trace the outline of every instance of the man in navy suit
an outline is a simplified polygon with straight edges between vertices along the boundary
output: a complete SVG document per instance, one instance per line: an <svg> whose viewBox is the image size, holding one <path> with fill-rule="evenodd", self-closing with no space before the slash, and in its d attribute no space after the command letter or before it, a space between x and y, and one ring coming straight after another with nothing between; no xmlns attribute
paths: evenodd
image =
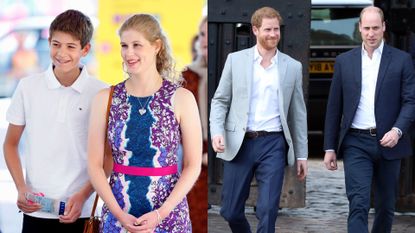
<svg viewBox="0 0 415 233"><path fill-rule="evenodd" d="M344 161L346 191L349 202L348 233L361 233L368 232L368 213L370 206L370 200L372 180L374 187L375 219L371 233L386 232L391 232L398 186L400 165L401 159L412 154L411 142L407 132L415 118L415 91L414 68L409 54L386 45L383 40L385 25L383 13L379 8L371 6L363 9L360 16L359 28L363 42L362 46L340 55L336 59L326 115L324 147L325 151L324 164L328 170L337 170L337 164L336 159L342 157Z"/></svg>

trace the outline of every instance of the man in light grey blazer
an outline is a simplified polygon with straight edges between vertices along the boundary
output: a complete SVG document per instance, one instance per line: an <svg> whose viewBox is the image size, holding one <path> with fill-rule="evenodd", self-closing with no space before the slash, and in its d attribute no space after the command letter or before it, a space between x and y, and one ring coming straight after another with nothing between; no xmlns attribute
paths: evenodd
<svg viewBox="0 0 415 233"><path fill-rule="evenodd" d="M275 232L275 224L278 212L278 207L283 181L285 164L294 165L297 158L297 174L299 179L303 180L307 174L307 126L306 111L302 89L302 64L277 49L277 45L280 39L280 26L282 19L278 11L269 7L264 7L257 10L253 15L251 20L253 31L256 37L256 45L251 48L229 54L224 67L219 85L211 102L210 125L212 140L212 146L218 157L224 160L224 177L222 189L222 203L221 214L228 222L232 232L242 233L251 231L244 213L244 207L249 194L250 184L254 175L258 182L258 198L256 206L256 215L259 221L257 232Z"/></svg>

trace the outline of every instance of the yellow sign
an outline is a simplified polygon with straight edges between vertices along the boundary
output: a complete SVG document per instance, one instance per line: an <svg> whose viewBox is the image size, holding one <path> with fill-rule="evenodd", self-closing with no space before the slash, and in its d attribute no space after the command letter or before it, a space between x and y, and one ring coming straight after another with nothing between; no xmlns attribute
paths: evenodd
<svg viewBox="0 0 415 233"><path fill-rule="evenodd" d="M98 4L99 8L98 14L99 24L96 29L95 48L98 64L98 78L110 84L115 84L123 80L125 77L122 70L122 61L120 53L121 50L119 37L117 31L126 18L132 14L141 13L147 13L155 15L159 20L169 40L176 63L176 70L181 71L187 65L191 63L191 40L198 32L198 28L202 15L203 8L207 0L110 0L99 0Z"/></svg>
<svg viewBox="0 0 415 233"><path fill-rule="evenodd" d="M310 61L309 66L309 73L333 73L334 71L334 62L331 61L327 62L314 61Z"/></svg>

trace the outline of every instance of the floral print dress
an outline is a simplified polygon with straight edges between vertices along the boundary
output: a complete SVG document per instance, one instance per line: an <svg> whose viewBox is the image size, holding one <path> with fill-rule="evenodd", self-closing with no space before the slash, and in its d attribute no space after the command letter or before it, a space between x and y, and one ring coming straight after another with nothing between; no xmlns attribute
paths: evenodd
<svg viewBox="0 0 415 233"><path fill-rule="evenodd" d="M173 111L172 100L177 86L168 81L164 80L160 89L152 95L147 97L138 97L130 95L126 92L125 81L117 84L114 88L108 123L108 139L111 146L114 164L130 167L161 168L177 165L177 152L181 137L180 128ZM123 210L136 217L140 216L160 207L172 191L180 176L179 171L173 174L160 176L130 175L113 171L110 178L110 186L118 203ZM191 224L189 216L189 210L186 198L184 198L166 218L156 227L155 232L182 233L191 232ZM110 233L128 232L109 210L105 204L102 210L102 220L99 232Z"/></svg>

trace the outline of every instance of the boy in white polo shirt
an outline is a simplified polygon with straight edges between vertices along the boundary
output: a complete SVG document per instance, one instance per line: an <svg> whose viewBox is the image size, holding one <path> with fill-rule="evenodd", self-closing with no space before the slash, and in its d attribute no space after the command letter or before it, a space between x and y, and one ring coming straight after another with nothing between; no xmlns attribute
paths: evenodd
<svg viewBox="0 0 415 233"><path fill-rule="evenodd" d="M18 208L24 212L22 232L27 233L45 232L74 233L83 231L84 219L89 216L94 198L92 194L93 190L87 172L87 131L91 100L96 93L107 86L102 82L89 76L85 67L80 64L80 59L88 54L91 47L90 42L93 32L93 27L89 18L79 11L73 10L68 10L57 16L51 24L49 31L49 44L52 63L45 72L28 77L21 80L15 92L6 116L9 125L4 144L4 154L7 166L12 176L18 191L17 204ZM63 214L44 212L41 205L28 200L28 193L44 196L56 200L61 200L66 202ZM26 166L26 179L24 178L18 150L18 145L23 131L26 131L26 153L24 157Z"/></svg>

